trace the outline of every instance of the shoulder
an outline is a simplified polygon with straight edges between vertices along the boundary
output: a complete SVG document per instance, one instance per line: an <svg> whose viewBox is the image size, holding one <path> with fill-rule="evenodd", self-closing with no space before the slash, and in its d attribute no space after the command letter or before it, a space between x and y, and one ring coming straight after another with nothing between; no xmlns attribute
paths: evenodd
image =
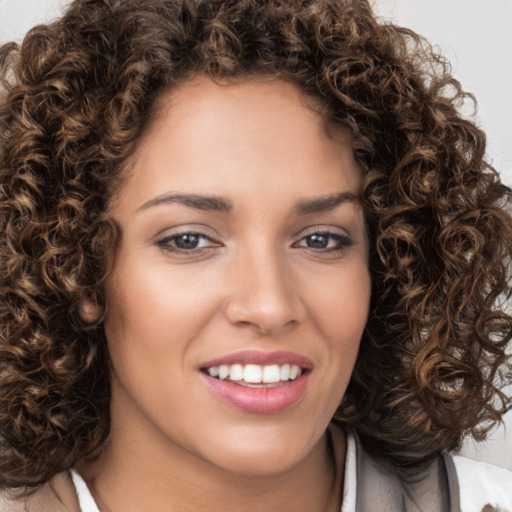
<svg viewBox="0 0 512 512"><path fill-rule="evenodd" d="M432 461L430 465L412 478L403 478L387 460L375 457L363 448L356 432L348 433L355 441L356 462L354 470L357 474L357 505L351 509L364 512L406 510L404 511L459 512L512 512L512 471L490 464L475 461L446 453Z"/></svg>
<svg viewBox="0 0 512 512"><path fill-rule="evenodd" d="M461 512L481 512L485 505L490 505L501 512L512 512L512 471L488 463L475 461L461 456L453 456L453 460L456 470L459 483L461 508Z"/></svg>
<svg viewBox="0 0 512 512"><path fill-rule="evenodd" d="M0 512L80 512L80 509L77 496L73 482L69 472L64 472L55 476L52 480L31 493L27 495L21 495L20 491L14 490L6 490L0 491Z"/></svg>
<svg viewBox="0 0 512 512"><path fill-rule="evenodd" d="M458 489L455 469L449 472L446 466L449 457L438 457L427 467L421 470L416 470L410 475L404 470L399 472L386 458L377 457L365 450L356 431L346 427L347 449L345 464L345 482L343 511L352 512L394 512L399 510L407 512L460 512L458 497ZM347 501L347 494L351 495L351 499ZM349 485L347 490L347 483L350 479Z"/></svg>

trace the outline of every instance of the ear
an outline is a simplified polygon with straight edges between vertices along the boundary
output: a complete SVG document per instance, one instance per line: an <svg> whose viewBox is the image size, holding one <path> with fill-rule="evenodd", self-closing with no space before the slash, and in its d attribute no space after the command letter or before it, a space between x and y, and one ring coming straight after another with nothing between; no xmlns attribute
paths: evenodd
<svg viewBox="0 0 512 512"><path fill-rule="evenodd" d="M89 324L94 323L98 321L101 315L100 309L96 303L87 298L81 298L79 304L79 314L81 319L85 322Z"/></svg>

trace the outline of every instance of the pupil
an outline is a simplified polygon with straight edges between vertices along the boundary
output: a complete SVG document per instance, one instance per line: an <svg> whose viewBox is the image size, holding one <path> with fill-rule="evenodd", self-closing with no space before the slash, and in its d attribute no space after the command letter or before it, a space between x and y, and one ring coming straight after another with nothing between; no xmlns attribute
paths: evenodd
<svg viewBox="0 0 512 512"><path fill-rule="evenodd" d="M177 247L184 249L193 249L197 247L199 240L199 236L195 234L185 234L176 238L175 242Z"/></svg>
<svg viewBox="0 0 512 512"><path fill-rule="evenodd" d="M328 244L328 237L324 235L316 234L315 235L311 235L308 240L308 246L312 248L326 248Z"/></svg>

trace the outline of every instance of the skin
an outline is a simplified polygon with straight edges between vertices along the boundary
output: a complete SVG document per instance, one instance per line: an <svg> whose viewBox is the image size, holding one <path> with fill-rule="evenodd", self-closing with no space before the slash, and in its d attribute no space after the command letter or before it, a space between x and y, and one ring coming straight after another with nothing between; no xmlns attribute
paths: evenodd
<svg viewBox="0 0 512 512"><path fill-rule="evenodd" d="M112 362L112 436L97 460L78 466L102 511L179 510L309 511L339 510L342 495L332 480L342 481L342 466L335 475L325 431L349 383L368 313L370 286L363 212L358 199L347 200L319 211L296 212L298 203L347 192L357 198L362 175L352 155L349 132L340 127L327 131L325 119L308 106L298 87L281 80L251 80L221 86L202 76L178 87L159 100L157 117L138 149L111 212L122 227L124 236L106 287L108 304L105 326ZM242 411L219 400L201 380L200 365L206 361L247 349L265 352L287 350L309 357L313 364L306 391L298 402L279 413L259 414ZM191 194L221 197L232 206L231 211L209 211L162 199L164 195ZM202 233L198 247L192 250L176 249L184 232ZM326 247L311 247L314 230L329 234L320 236ZM89 320L97 314L88 304L82 312Z"/></svg>

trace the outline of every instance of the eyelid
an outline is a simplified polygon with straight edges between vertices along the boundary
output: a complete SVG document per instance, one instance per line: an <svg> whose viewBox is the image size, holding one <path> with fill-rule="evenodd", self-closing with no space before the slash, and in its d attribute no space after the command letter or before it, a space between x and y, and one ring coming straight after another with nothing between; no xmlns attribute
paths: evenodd
<svg viewBox="0 0 512 512"><path fill-rule="evenodd" d="M330 225L324 225L320 224L307 227L297 232L294 238L301 238L309 236L316 234L330 234L343 236L353 240L354 237L352 235L348 230L340 226Z"/></svg>
<svg viewBox="0 0 512 512"><path fill-rule="evenodd" d="M351 247L355 244L354 237L345 229L338 226L327 225L316 225L305 229L298 233L292 246L293 247L318 255L326 257L333 257L340 256L346 252ZM331 248L319 248L300 246L299 244L309 237L314 235L318 235L329 236L338 240L339 247Z"/></svg>
<svg viewBox="0 0 512 512"><path fill-rule="evenodd" d="M155 240L155 244L159 245L175 239L181 236L190 235L194 235L200 238L208 240L213 242L217 245L221 245L216 242L209 236L203 233L198 232L194 231L188 231L186 232L179 232L171 234L157 240Z"/></svg>
<svg viewBox="0 0 512 512"><path fill-rule="evenodd" d="M159 230L153 237L154 240L165 237L171 236L175 236L181 234L194 233L201 234L206 236L211 237L219 236L215 230L208 226L203 224L195 223L190 223L184 224L171 225L167 225L164 229Z"/></svg>
<svg viewBox="0 0 512 512"><path fill-rule="evenodd" d="M218 237L208 232L214 231L202 225L181 225L174 228L168 228L162 231L153 238L153 244L163 250L169 252L186 255L191 255L197 253L206 251L213 248L223 246L217 239ZM172 240L185 235L196 235L211 242L210 246L204 247L200 247L193 249L182 249L171 245Z"/></svg>

